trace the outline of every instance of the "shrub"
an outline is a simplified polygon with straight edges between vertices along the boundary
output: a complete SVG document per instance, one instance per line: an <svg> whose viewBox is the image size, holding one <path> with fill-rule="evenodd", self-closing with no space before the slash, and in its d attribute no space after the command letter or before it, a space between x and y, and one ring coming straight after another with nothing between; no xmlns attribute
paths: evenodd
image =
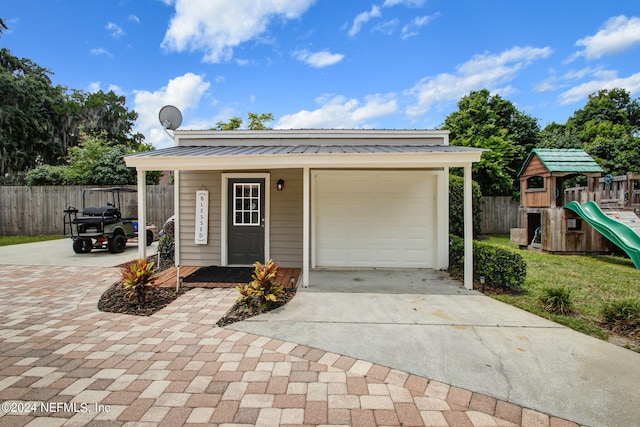
<svg viewBox="0 0 640 427"><path fill-rule="evenodd" d="M565 315L571 314L572 310L572 297L573 289L567 286L561 286L557 287L553 286L546 286L542 288L539 300L542 304L544 309L549 312L554 314Z"/></svg>
<svg viewBox="0 0 640 427"><path fill-rule="evenodd" d="M634 336L640 336L640 298L628 298L626 299L610 301L605 303L602 308L602 313L605 322L614 332L621 333L625 333Z"/></svg>
<svg viewBox="0 0 640 427"><path fill-rule="evenodd" d="M474 260L473 261L473 273L474 281L479 280L479 276L484 276L486 283L492 286L504 288L521 288L526 278L526 263L520 255L508 249L503 248L479 242L474 240L473 245ZM464 268L464 240L458 236L450 235L449 262L449 271L453 273L462 273Z"/></svg>
<svg viewBox="0 0 640 427"><path fill-rule="evenodd" d="M154 273L155 275L154 263L150 262L145 259L139 259L126 264L121 269L121 274L123 285L125 289L124 297L130 302L135 301L139 303L143 303L147 301L149 297L149 292L155 281Z"/></svg>
<svg viewBox="0 0 640 427"><path fill-rule="evenodd" d="M161 259L169 259L175 262L175 243L173 235L168 234L164 234L159 240L158 245L158 251Z"/></svg>
<svg viewBox="0 0 640 427"><path fill-rule="evenodd" d="M68 184L67 172L65 166L59 166L41 165L29 171L26 177L27 185L32 186L64 185Z"/></svg>
<svg viewBox="0 0 640 427"><path fill-rule="evenodd" d="M282 301L284 294L284 290L282 286L276 279L279 266L272 260L270 260L264 265L259 262L253 264L255 269L250 283L236 286L236 288L241 295L238 299L238 302L261 309L267 308L268 303L277 303Z"/></svg>
<svg viewBox="0 0 640 427"><path fill-rule="evenodd" d="M449 178L449 233L460 237L464 237L464 178L456 175L450 175ZM479 186L476 182L472 182L473 226L473 234L474 238L480 234L481 230L482 194Z"/></svg>

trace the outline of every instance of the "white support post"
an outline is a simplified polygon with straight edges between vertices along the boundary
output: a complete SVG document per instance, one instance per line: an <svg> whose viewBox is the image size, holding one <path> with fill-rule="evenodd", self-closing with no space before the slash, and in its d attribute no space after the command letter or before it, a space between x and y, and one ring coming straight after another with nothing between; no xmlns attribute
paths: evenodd
<svg viewBox="0 0 640 427"><path fill-rule="evenodd" d="M147 216L146 201L146 171L142 170L137 170L137 188L138 210L138 215L137 219L138 223L138 255L140 259L146 259L146 220Z"/></svg>
<svg viewBox="0 0 640 427"><path fill-rule="evenodd" d="M310 214L311 216L310 207L310 171L308 167L304 167L303 170L303 261L302 284L305 288L309 286L310 260Z"/></svg>
<svg viewBox="0 0 640 427"><path fill-rule="evenodd" d="M181 282L180 277L180 235L179 231L180 219L180 202L179 198L180 192L180 171L176 170L174 173L174 263L176 267L176 292L180 289Z"/></svg>
<svg viewBox="0 0 640 427"><path fill-rule="evenodd" d="M469 164L464 167L464 285L466 289L473 290L473 224L472 201L472 171L471 164Z"/></svg>

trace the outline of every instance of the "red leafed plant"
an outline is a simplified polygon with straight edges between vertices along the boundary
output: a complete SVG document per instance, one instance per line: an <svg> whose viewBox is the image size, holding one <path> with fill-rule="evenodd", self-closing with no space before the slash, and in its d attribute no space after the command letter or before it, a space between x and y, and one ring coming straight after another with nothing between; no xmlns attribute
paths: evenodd
<svg viewBox="0 0 640 427"><path fill-rule="evenodd" d="M253 280L247 284L238 285L236 288L240 294L238 302L251 306L262 309L266 307L268 303L276 303L282 301L284 295L284 291L283 287L276 279L279 267L277 263L272 260L270 260L264 265L259 262L253 264L255 270L251 277Z"/></svg>
<svg viewBox="0 0 640 427"><path fill-rule="evenodd" d="M125 289L124 297L130 302L137 301L135 302L142 303L148 300L150 290L155 284L155 272L154 263L144 259L138 259L122 266L121 271L122 282Z"/></svg>

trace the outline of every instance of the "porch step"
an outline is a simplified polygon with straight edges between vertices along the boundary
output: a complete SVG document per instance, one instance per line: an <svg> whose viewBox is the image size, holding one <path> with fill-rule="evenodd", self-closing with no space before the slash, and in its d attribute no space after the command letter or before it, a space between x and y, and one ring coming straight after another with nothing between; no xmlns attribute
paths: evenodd
<svg viewBox="0 0 640 427"><path fill-rule="evenodd" d="M297 284L301 274L301 268L280 268L277 275L276 280L286 289L293 289L297 288ZM172 267L158 274L155 282L157 286L166 287L175 287L176 283L177 267ZM217 287L228 288L235 287L236 283L221 283L201 282L199 283L184 283L180 286L189 287ZM195 272L201 267L191 266L180 266L180 274L183 278Z"/></svg>

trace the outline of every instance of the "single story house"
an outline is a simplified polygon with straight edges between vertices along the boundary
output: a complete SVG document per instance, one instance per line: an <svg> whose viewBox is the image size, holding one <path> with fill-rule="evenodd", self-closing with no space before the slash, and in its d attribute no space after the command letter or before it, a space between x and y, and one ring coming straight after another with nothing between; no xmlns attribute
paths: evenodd
<svg viewBox="0 0 640 427"><path fill-rule="evenodd" d="M147 170L173 170L175 174L176 262L177 266L242 265L273 259L284 267L302 268L301 279L303 286L309 286L309 270L320 268L417 268L444 269L448 268L449 226L449 167L459 167L464 169L466 250L465 287L472 289L472 242L471 165L481 159L482 149L448 145L449 131L433 130L263 130L207 131L175 130L175 146L126 156L126 165L137 168L139 223L146 223L145 180ZM145 246L139 245L139 256L146 257Z"/></svg>

